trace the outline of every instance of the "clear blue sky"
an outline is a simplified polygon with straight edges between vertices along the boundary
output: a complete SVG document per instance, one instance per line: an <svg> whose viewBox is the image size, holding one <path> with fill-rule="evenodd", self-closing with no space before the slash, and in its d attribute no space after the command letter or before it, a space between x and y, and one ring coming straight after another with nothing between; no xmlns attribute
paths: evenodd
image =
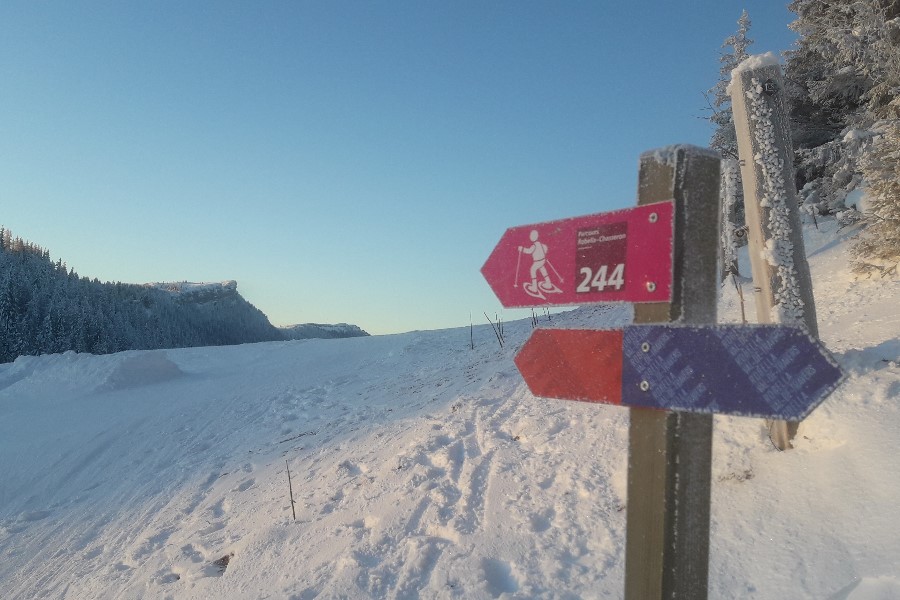
<svg viewBox="0 0 900 600"><path fill-rule="evenodd" d="M238 280L239 291L278 325L306 322L352 322L375 334L468 325L470 311L482 323L482 311L520 318L522 311L503 311L478 271L506 227L634 206L639 153L674 143L708 144L710 132L702 93L717 82L720 46L746 7L752 19L753 53L788 50L796 37L786 27L792 19L783 2L715 0L691 2L473 2L214 1L104 2L5 0L0 8L0 223L43 247L87 277L126 282Z"/></svg>

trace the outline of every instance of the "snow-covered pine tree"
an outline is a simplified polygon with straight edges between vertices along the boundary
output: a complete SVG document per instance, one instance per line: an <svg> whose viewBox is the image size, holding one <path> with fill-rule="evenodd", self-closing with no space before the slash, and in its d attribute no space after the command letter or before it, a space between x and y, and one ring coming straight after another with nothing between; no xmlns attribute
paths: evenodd
<svg viewBox="0 0 900 600"><path fill-rule="evenodd" d="M897 46L898 37L889 25L900 13L900 0L793 0L788 7L798 18L789 26L800 35L796 48L787 53L786 78L789 83L793 137L797 155L795 166L804 204L824 214L844 211L847 194L862 182L860 160L871 144L872 133L868 130L880 117L875 109L889 104L900 73L886 58L886 51Z"/></svg>
<svg viewBox="0 0 900 600"><path fill-rule="evenodd" d="M865 77L852 66L841 62L840 56L846 56L851 44L847 36L854 29L852 3L845 0L793 0L788 6L798 17L789 27L800 35L794 49L786 53L785 76L789 97L793 144L796 150L795 168L802 202L811 210L824 214L842 211L848 190L855 186L856 159L859 136L850 136L851 148L845 143L843 132L856 121L867 87Z"/></svg>
<svg viewBox="0 0 900 600"><path fill-rule="evenodd" d="M869 224L852 248L855 257L854 270L858 272L880 271L884 275L897 273L897 266L900 261L900 114L897 118L884 120L878 124L878 134L869 150L863 157L861 162L868 198L868 204L865 217ZM900 113L900 102L895 106Z"/></svg>
<svg viewBox="0 0 900 600"><path fill-rule="evenodd" d="M839 213L854 204L862 213L851 211L840 214L865 219L869 224L854 248L855 269L859 271L895 269L900 249L900 198L896 184L898 153L897 120L900 116L900 0L793 0L788 7L799 17L790 27L800 34L796 49L788 53L787 72L792 94L792 119L795 131L798 181L803 187L801 194L806 204L824 213ZM866 206L848 200L848 193L864 185Z"/></svg>
<svg viewBox="0 0 900 600"><path fill-rule="evenodd" d="M720 56L720 77L715 86L708 91L712 96L712 107L713 113L709 119L714 125L715 129L710 142L710 147L720 152L724 158L738 159L737 143L730 98L727 88L730 82L732 70L749 56L747 49L754 41L748 37L751 22L748 14L745 9L737 22L739 26L736 33L726 38L722 45L723 51Z"/></svg>
<svg viewBox="0 0 900 600"><path fill-rule="evenodd" d="M838 137L842 129L851 122L862 104L862 97L870 86L865 73L858 68L858 62L849 58L865 51L864 40L856 26L858 5L872 0L849 1L845 0L793 0L787 7L797 15L797 19L788 26L800 36L794 49L787 53L786 76L793 85L791 91L795 97L792 113L800 147L817 146Z"/></svg>
<svg viewBox="0 0 900 600"><path fill-rule="evenodd" d="M858 272L880 271L883 275L896 273L900 255L900 0L882 1L868 0L865 10L860 11L860 29L868 29L868 54L862 60L876 62L860 66L872 80L872 85L865 97L867 117L875 122L870 127L873 137L859 161L866 190L867 204L864 218L868 225L853 247L854 270Z"/></svg>
<svg viewBox="0 0 900 600"><path fill-rule="evenodd" d="M721 46L719 79L715 86L708 91L712 96L712 114L709 119L715 127L710 143L710 147L720 152L725 160L723 164L723 184L721 188L722 200L721 243L723 259L722 264L722 278L738 273L736 248L746 239L736 235L742 228L745 220L742 188L739 169L725 167L738 159L737 141L730 96L727 89L730 82L732 70L749 56L747 49L754 41L748 37L751 21L745 9L738 21L738 29L736 33L726 38Z"/></svg>

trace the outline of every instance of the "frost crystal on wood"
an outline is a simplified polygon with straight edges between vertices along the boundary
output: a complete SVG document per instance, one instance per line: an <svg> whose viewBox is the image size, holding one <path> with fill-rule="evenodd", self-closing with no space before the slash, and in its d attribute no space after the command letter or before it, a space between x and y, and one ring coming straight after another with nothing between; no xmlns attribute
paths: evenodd
<svg viewBox="0 0 900 600"><path fill-rule="evenodd" d="M775 303L772 307L771 320L776 323L803 323L804 304L800 296L799 283L793 257L794 248L790 240L791 228L785 183L783 175L784 159L777 153L776 136L772 118L772 110L764 98L763 84L755 76L746 92L748 115L754 123L753 132L758 150L752 159L761 169L763 190L760 206L768 209L768 238L764 242L763 257L769 265L775 269L777 282L773 290Z"/></svg>
<svg viewBox="0 0 900 600"><path fill-rule="evenodd" d="M721 233L721 243L723 250L723 263L725 267L725 272L736 272L738 239L737 234L737 226L733 218L738 200L742 199L739 163L735 160L723 160L721 172L722 179L721 184L722 208L723 215Z"/></svg>

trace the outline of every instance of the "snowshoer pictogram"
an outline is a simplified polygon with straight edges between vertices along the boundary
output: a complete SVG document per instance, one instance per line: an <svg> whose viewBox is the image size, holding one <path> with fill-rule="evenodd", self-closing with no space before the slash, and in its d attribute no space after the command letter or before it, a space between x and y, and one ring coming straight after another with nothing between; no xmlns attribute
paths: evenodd
<svg viewBox="0 0 900 600"><path fill-rule="evenodd" d="M522 288L529 295L539 299L546 300L545 294L561 293L563 291L553 283L546 267L549 266L560 283L564 281L547 257L548 253L548 246L538 240L539 235L537 230L532 230L530 234L532 245L527 247L518 246L519 254L516 269L516 279L514 287L518 287L518 279L522 253L531 255L533 261L530 270L531 281L523 283ZM542 276L542 281L538 281L538 275Z"/></svg>

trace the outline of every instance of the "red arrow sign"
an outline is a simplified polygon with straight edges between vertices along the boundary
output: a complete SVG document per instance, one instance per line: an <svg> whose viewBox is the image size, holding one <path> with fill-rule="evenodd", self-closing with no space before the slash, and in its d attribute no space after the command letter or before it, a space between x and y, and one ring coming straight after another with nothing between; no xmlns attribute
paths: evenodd
<svg viewBox="0 0 900 600"><path fill-rule="evenodd" d="M534 395L544 397L616 404L621 404L622 358L623 330L583 330L537 329L515 357L517 367Z"/></svg>
<svg viewBox="0 0 900 600"><path fill-rule="evenodd" d="M546 305L576 305L600 302L665 302L671 300L672 270L673 202L669 201L617 211L516 227L507 230L487 260L481 271L503 306L510 308Z"/></svg>
<svg viewBox="0 0 900 600"><path fill-rule="evenodd" d="M703 327L652 325L634 325L621 330L585 330L537 329L514 359L533 394L538 396L648 408L763 417L777 419L802 420L837 387L843 378L842 372L824 347L800 328L777 325L714 325Z"/></svg>

